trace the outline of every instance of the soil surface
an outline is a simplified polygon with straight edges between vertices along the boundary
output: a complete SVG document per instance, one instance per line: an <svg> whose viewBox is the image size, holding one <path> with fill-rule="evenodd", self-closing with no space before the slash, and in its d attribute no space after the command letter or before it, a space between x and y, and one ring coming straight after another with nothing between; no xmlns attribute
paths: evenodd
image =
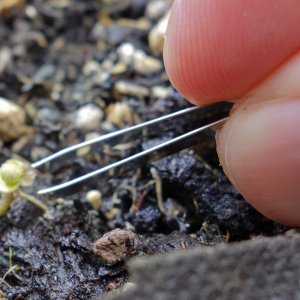
<svg viewBox="0 0 300 300"><path fill-rule="evenodd" d="M212 247L217 244L249 239L259 235L274 236L286 231L285 227L266 219L246 203L226 178L219 166L215 149L213 132L206 132L197 147L185 150L153 163L141 165L137 168L128 167L116 172L95 177L70 190L38 198L50 208L50 214L45 216L41 210L21 197L17 197L6 215L0 219L0 299L93 299L123 286L129 279L126 262L129 256L163 254L195 247ZM2 139L0 151L1 162L16 155L33 162L70 145L187 107L188 103L171 87L162 64L161 45L150 40L151 32L167 12L171 1L129 0L124 1L102 0L66 0L62 1L44 0L18 1L0 0L0 97L19 105L26 114L26 129L22 135L9 141ZM85 149L76 152L74 156L55 161L40 170L33 186L23 191L36 197L39 189L54 185L94 170L103 165L148 148L176 135L183 126L197 127L197 120L191 120L191 124L176 124L160 137L153 136L149 142L142 138L131 143L124 143L115 150L108 145L103 149ZM93 253L93 244L105 234L117 228L134 232L139 241L138 246L131 247L124 236L121 243L114 243L113 247L122 247L122 259L117 258L115 263L107 264ZM93 201L86 194L92 190L100 191L102 196Z"/></svg>

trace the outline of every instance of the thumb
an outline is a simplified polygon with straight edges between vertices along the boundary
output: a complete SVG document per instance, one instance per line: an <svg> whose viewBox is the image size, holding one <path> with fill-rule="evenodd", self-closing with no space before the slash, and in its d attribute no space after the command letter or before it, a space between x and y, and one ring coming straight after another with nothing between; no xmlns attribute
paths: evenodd
<svg viewBox="0 0 300 300"><path fill-rule="evenodd" d="M298 227L300 226L300 135L299 131L300 125L300 87L299 83L300 73L300 52L276 72L247 95L244 101L236 105L229 120L217 134L217 147L220 160L225 172L233 183L249 203L266 216L281 223Z"/></svg>

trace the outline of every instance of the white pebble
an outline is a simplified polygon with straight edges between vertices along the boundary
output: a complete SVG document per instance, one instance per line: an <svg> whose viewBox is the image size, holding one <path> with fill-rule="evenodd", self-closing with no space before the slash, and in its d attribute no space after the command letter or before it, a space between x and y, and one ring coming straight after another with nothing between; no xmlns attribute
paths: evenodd
<svg viewBox="0 0 300 300"><path fill-rule="evenodd" d="M92 130L96 130L100 128L100 125L103 118L103 111L97 106L93 104L87 104L79 109L77 112L75 122L75 126L79 129L86 131Z"/></svg>
<svg viewBox="0 0 300 300"><path fill-rule="evenodd" d="M121 61L126 64L129 65L133 63L133 59L135 51L135 48L133 44L129 43L123 43L118 47L117 52L119 56Z"/></svg>

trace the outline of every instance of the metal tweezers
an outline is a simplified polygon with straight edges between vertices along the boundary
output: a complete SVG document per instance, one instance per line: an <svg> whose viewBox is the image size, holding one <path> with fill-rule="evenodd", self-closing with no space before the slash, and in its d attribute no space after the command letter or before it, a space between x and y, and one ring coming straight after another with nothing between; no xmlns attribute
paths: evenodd
<svg viewBox="0 0 300 300"><path fill-rule="evenodd" d="M156 136L163 131L177 131L180 126L179 135L159 144L120 160L104 166L96 170L79 177L75 178L52 187L39 190L37 194L44 194L57 191L81 182L95 176L128 164L133 167L138 166L144 163L149 163L178 152L189 147L197 145L204 131L214 126L222 124L228 118L230 110L233 105L231 102L221 102L204 106L191 107L130 127L120 130L71 146L38 161L32 164L32 168L38 168L45 164L74 152L83 147L91 146L99 152L106 145L113 147L125 142L136 141L139 137L143 140Z"/></svg>

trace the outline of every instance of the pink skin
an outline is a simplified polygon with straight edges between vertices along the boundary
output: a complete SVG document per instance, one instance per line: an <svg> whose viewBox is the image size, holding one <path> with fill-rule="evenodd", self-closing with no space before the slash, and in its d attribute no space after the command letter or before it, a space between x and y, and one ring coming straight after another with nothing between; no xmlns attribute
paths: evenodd
<svg viewBox="0 0 300 300"><path fill-rule="evenodd" d="M175 0L166 38L164 57L167 71L173 85L193 103L199 104L235 98L237 103L231 114L230 119L217 134L218 152L222 166L232 182L254 207L268 217L279 222L293 226L300 226L300 68L300 4L298 0L216 0L212 1L202 0Z"/></svg>

